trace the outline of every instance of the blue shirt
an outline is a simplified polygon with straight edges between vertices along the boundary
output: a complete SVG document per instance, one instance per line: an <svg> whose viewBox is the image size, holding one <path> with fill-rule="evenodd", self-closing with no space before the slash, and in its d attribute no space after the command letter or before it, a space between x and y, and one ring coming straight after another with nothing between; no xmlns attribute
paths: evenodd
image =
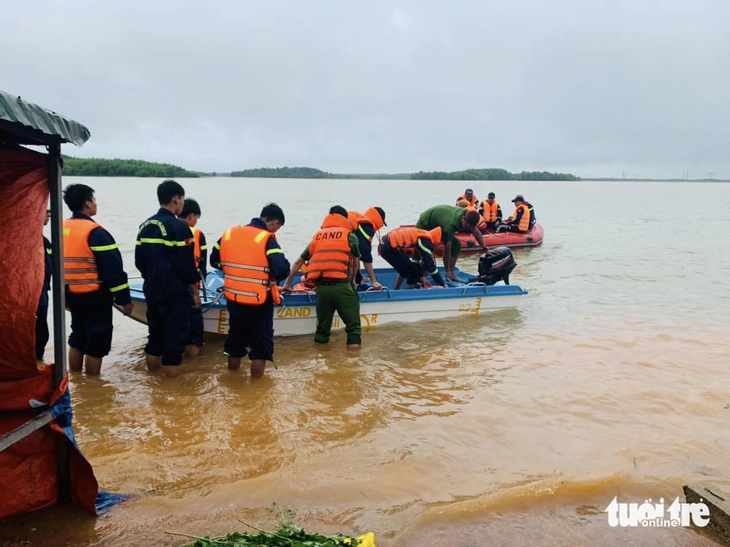
<svg viewBox="0 0 730 547"><path fill-rule="evenodd" d="M191 286L200 280L194 258L194 242L190 228L187 223L179 219L169 210L161 208L158 212L140 225L135 248L135 264L144 279L143 288L146 300L150 302L183 303L192 302Z"/></svg>

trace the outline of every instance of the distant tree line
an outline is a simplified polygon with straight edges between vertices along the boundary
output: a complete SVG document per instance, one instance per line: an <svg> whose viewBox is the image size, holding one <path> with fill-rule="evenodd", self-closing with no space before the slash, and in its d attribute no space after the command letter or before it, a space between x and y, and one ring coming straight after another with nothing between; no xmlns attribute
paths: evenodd
<svg viewBox="0 0 730 547"><path fill-rule="evenodd" d="M332 174L318 169L307 167L282 167L278 168L263 168L249 169L231 172L231 177L277 178L300 178L315 179L336 178Z"/></svg>
<svg viewBox="0 0 730 547"><path fill-rule="evenodd" d="M571 174L538 171L513 173L503 169L470 169L461 171L449 172L440 171L411 173L389 174L335 174L309 167L281 167L279 168L261 168L233 171L229 176L236 177L273 178L333 179L367 179L376 180L380 179L417 180L484 180L557 181L574 181L581 179Z"/></svg>
<svg viewBox="0 0 730 547"><path fill-rule="evenodd" d="M449 172L437 171L427 172L421 171L411 174L410 178L414 180L497 180L501 181L508 180L531 181L576 181L581 179L571 174L534 171L523 171L519 173L512 173L503 169L490 168L488 169L469 169L461 171Z"/></svg>
<svg viewBox="0 0 730 547"><path fill-rule="evenodd" d="M130 159L122 159L76 158L63 156L64 165L63 174L67 176L99 176L156 177L162 178L173 177L200 177L199 173L187 170L179 166L165 163L159 163Z"/></svg>

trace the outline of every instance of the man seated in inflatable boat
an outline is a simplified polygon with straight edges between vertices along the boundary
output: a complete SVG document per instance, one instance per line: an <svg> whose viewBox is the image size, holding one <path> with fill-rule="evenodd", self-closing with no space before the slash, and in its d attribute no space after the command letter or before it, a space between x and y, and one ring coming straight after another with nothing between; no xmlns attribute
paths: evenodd
<svg viewBox="0 0 730 547"><path fill-rule="evenodd" d="M515 209L513 213L498 229L499 232L510 232L525 233L529 231L534 227L536 220L533 206L528 202L526 202L522 194L518 194L512 201L515 205Z"/></svg>

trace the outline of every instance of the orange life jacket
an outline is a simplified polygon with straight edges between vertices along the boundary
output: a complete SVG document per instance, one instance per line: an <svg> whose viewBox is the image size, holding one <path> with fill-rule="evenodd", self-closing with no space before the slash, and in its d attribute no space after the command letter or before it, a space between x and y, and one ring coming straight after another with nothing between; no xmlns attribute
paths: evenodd
<svg viewBox="0 0 730 547"><path fill-rule="evenodd" d="M371 241L372 237L359 227L363 224L370 224L373 228L374 232L378 232L384 225L382 218L378 212L374 207L370 207L362 214L355 211L348 211L348 219L352 226L354 231L360 231L367 240Z"/></svg>
<svg viewBox="0 0 730 547"><path fill-rule="evenodd" d="M195 227L190 227L191 231L193 235L194 243L194 256L196 260L196 267L202 259L201 240L201 231Z"/></svg>
<svg viewBox="0 0 730 547"><path fill-rule="evenodd" d="M101 281L93 252L89 244L89 236L92 231L101 225L92 220L77 218L65 219L63 223L64 281L70 293L77 294L89 293L101 289Z"/></svg>
<svg viewBox="0 0 730 547"><path fill-rule="evenodd" d="M419 238L423 238L431 241L433 245L440 244L442 237L442 227L437 227L429 231L418 229L414 227L402 227L389 232L384 239L392 248L407 256L414 257L421 255L417 247Z"/></svg>
<svg viewBox="0 0 730 547"><path fill-rule="evenodd" d="M224 274L224 295L228 301L251 306L262 305L266 302L269 291L275 304L281 304L280 292L276 280L271 277L266 247L270 238L274 237L273 233L254 226L238 226L228 229L221 240L220 247L220 261Z"/></svg>
<svg viewBox="0 0 730 547"><path fill-rule="evenodd" d="M481 206L483 212L483 216L486 222L492 223L497 221L498 217L497 215L499 208L498 202L496 200L490 204L488 200L483 200Z"/></svg>
<svg viewBox="0 0 730 547"><path fill-rule="evenodd" d="M468 199L465 194L462 194L456 201L457 203L462 200L466 201L470 207L476 207L478 201L477 197L473 194L471 199Z"/></svg>
<svg viewBox="0 0 730 547"><path fill-rule="evenodd" d="M202 261L201 236L201 231L195 227L190 227L191 231L193 235L194 245L194 261L196 269L200 269L199 268ZM202 285L202 279L198 284L199 289Z"/></svg>
<svg viewBox="0 0 730 547"><path fill-rule="evenodd" d="M315 281L321 279L348 279L352 257L348 236L353 230L349 220L338 214L330 214L325 217L322 227L314 236L309 245L310 258L306 277L308 281Z"/></svg>
<svg viewBox="0 0 730 547"><path fill-rule="evenodd" d="M514 212L511 219L516 220L519 210L522 209L523 213L519 223L518 228L521 232L527 232L530 228L530 219L531 217L529 208L523 204L515 208Z"/></svg>

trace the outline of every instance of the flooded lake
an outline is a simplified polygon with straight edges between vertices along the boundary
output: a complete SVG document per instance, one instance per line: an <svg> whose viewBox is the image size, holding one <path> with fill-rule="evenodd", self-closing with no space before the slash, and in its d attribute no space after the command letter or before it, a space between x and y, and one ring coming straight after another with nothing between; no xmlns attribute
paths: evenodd
<svg viewBox="0 0 730 547"><path fill-rule="evenodd" d="M37 545L179 545L166 530L200 535L246 529L238 519L272 529L286 512L307 529L348 533L374 530L380 546L582 545L643 544L709 545L712 541L690 529L610 529L604 511L614 497L632 502L681 496L683 483L708 482L730 491L727 469L730 453L730 259L726 237L730 226L730 184L582 182L472 182L480 200L493 190L508 217L515 193L526 194L546 232L542 247L514 252L518 264L511 281L530 291L518 309L446 321L391 326L364 332L362 351L346 353L344 333L337 333L328 347L316 347L310 337L276 340L277 370L270 366L260 381L227 370L221 339L211 338L198 359L184 363L181 376L173 381L146 371L143 350L147 328L115 313L114 344L99 378L71 377L77 440L94 467L101 489L136 496L96 521L74 509L49 510L0 524L0 539ZM372 205L385 208L389 227L416 222L420 212L437 203L452 203L467 183L438 181L278 180L216 178L179 180L202 207L201 227L211 246L229 225L248 222L269 200L281 204L288 220L277 236L291 262L300 253L332 204L360 210ZM137 225L157 210L154 179L65 179L65 184L82 181L96 189L100 222L113 234L122 249L128 274L137 276L133 256ZM476 272L477 258L459 259L460 268Z"/></svg>

